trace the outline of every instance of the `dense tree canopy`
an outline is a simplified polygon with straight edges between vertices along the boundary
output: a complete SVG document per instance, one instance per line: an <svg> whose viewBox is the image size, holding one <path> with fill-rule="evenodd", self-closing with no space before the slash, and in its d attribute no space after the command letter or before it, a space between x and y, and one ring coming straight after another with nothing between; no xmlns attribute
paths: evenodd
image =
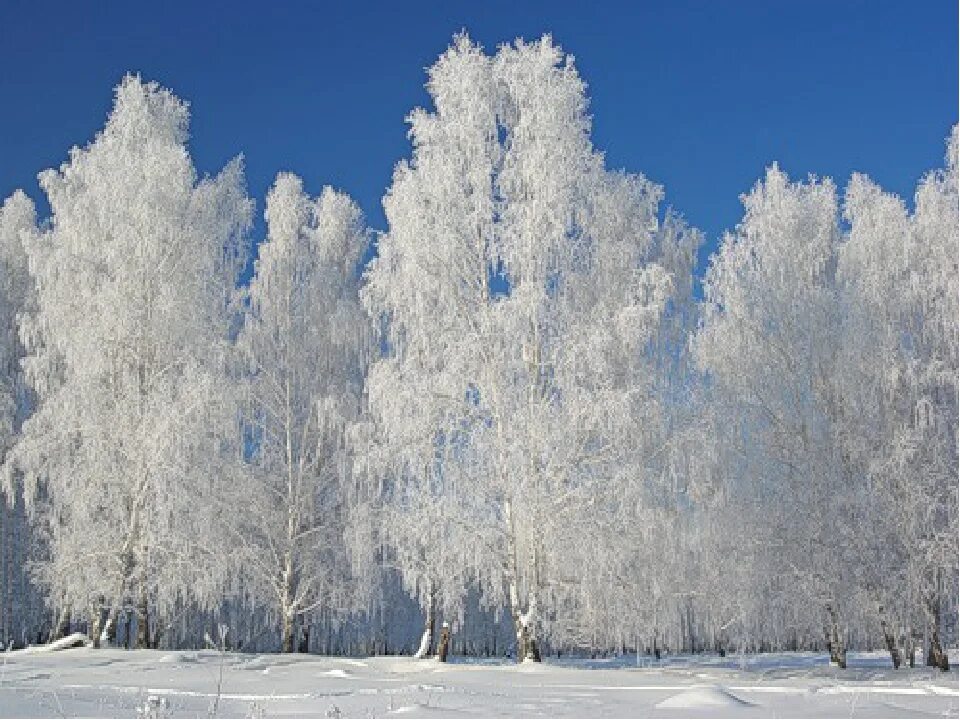
<svg viewBox="0 0 960 720"><path fill-rule="evenodd" d="M40 173L51 215L38 221L32 201L18 191L0 207L0 443L4 472L0 535L0 641L21 643L77 625L98 642L174 646L199 644L212 624L226 622L234 647L335 652L432 652L441 619L462 652L510 653L534 661L550 650L828 649L841 666L848 647L887 647L895 665L911 661L921 640L932 664L945 665L944 645L955 642L958 587L958 130L950 134L945 167L923 176L910 204L856 173L842 192L829 177L794 181L775 163L743 198L744 219L722 238L699 288L694 266L704 236L663 204L664 189L641 175L610 169L592 142L586 85L572 60L549 38L500 46L492 55L461 33L427 73L430 106L409 114L411 156L398 164L383 200L388 226L373 241L355 202L329 186L312 198L297 175L280 173L265 202L266 232L245 282L253 213L239 158L213 177L198 178L187 148L189 109L169 91L133 76L123 78L105 128L58 169Z"/></svg>

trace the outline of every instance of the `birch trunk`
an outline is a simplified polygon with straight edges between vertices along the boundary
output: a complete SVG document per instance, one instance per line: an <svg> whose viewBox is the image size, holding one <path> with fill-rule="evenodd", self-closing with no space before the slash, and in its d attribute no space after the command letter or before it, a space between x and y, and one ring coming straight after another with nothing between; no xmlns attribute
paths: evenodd
<svg viewBox="0 0 960 720"><path fill-rule="evenodd" d="M829 618L829 625L827 633L827 640L830 653L830 663L836 665L842 669L846 669L846 648L844 647L840 631L838 615L834 607L829 603L826 607Z"/></svg>
<svg viewBox="0 0 960 720"><path fill-rule="evenodd" d="M139 590L136 615L137 629L135 649L145 649L149 647L149 614L147 584L146 578L144 573L139 582Z"/></svg>
<svg viewBox="0 0 960 720"><path fill-rule="evenodd" d="M295 617L293 577L293 561L292 552L288 551L284 560L284 566L282 572L281 607L282 622L281 631L281 653L294 653L294 633Z"/></svg>
<svg viewBox="0 0 960 720"><path fill-rule="evenodd" d="M101 644L101 638L103 621L104 605L104 599L102 596L92 605L89 625L90 629L90 638L94 648L100 648Z"/></svg>
<svg viewBox="0 0 960 720"><path fill-rule="evenodd" d="M527 605L526 612L521 604L519 582L519 566L517 553L515 523L511 501L505 501L505 516L508 533L508 588L510 608L515 630L518 662L529 660L540 662L541 657L535 633L536 621L536 594L528 591L526 599Z"/></svg>
<svg viewBox="0 0 960 720"><path fill-rule="evenodd" d="M916 652L912 628L908 627L903 631L903 646L908 665L910 668L914 668L916 660L915 658Z"/></svg>
<svg viewBox="0 0 960 720"><path fill-rule="evenodd" d="M941 611L940 602L940 590L942 586L942 575L939 569L937 573L935 591L927 598L927 604L929 624L928 633L928 649L926 664L932 667L936 667L945 672L949 671L949 662L947 653L943 649L940 638Z"/></svg>
<svg viewBox="0 0 960 720"><path fill-rule="evenodd" d="M283 613L281 636L281 651L284 653L294 653L294 619L293 614L289 612Z"/></svg>
<svg viewBox="0 0 960 720"><path fill-rule="evenodd" d="M450 633L447 623L445 622L441 630L436 656L439 662L446 663L449 649Z"/></svg>
<svg viewBox="0 0 960 720"><path fill-rule="evenodd" d="M104 632L109 646L116 646L117 640L117 635L119 620L119 606L115 603L110 609L107 618Z"/></svg>
<svg viewBox="0 0 960 720"><path fill-rule="evenodd" d="M436 604L435 589L431 588L430 597L430 601L426 616L424 629L418 649L414 656L415 659L422 659L432 655L433 640L435 627L436 611Z"/></svg>
<svg viewBox="0 0 960 720"><path fill-rule="evenodd" d="M894 669L899 669L902 663L902 659L896 645L896 640L894 635L887 623L882 605L879 609L880 621L886 647L890 655Z"/></svg>
<svg viewBox="0 0 960 720"><path fill-rule="evenodd" d="M53 634L53 640L61 639L65 637L69 634L70 630L71 611L69 606L65 606L61 611L55 628Z"/></svg>
<svg viewBox="0 0 960 720"><path fill-rule="evenodd" d="M299 523L298 506L300 499L299 482L302 478L295 475L295 469L293 439L293 408L291 380L289 372L284 379L284 418L287 506L286 549L283 561L281 599L282 624L281 633L281 652L286 653L294 653L294 630L295 608L293 607L295 595L294 578L294 557L297 531ZM287 299L287 316L290 312L288 295Z"/></svg>

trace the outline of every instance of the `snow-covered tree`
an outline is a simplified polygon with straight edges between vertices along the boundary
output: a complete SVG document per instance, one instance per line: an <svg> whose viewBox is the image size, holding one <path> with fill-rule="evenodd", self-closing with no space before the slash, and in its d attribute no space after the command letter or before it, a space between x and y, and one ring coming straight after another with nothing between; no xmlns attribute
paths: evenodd
<svg viewBox="0 0 960 720"><path fill-rule="evenodd" d="M398 164L383 203L388 225L364 276L360 267L368 235L356 203L330 187L310 198L298 177L281 172L266 200L266 232L249 286L241 287L252 210L239 158L214 177L199 178L187 149L189 108L169 91L131 76L123 78L104 131L39 178L52 214L38 223L33 203L19 191L0 207L0 642L32 642L52 617L134 644L200 645L208 628L227 623L234 647L356 653L410 650L433 655L437 629L463 651L503 652L505 639L520 659L539 659L542 650L823 649L843 664L845 648L886 645L895 664L911 663L922 639L931 665L947 667L945 648L957 641L958 569L958 139L953 128L944 167L921 178L912 204L854 174L840 204L831 179L793 182L775 164L745 196L743 221L722 239L698 294L695 272L702 235L671 210L660 213L663 190L640 175L610 171L592 143L586 89L573 61L549 38L503 45L490 55L462 33L427 72L431 107L409 114L411 156Z"/></svg>
<svg viewBox="0 0 960 720"><path fill-rule="evenodd" d="M728 605L719 615L742 615L745 629L761 618L748 604L761 595L784 630L802 632L821 625L821 612L829 616L831 641L842 663L838 606L850 600L842 555L850 540L848 501L853 488L833 439L835 392L832 381L838 345L839 310L834 283L836 248L840 236L835 185L829 180L792 183L775 164L744 199L745 215L735 234L727 234L706 275L704 319L696 340L698 357L705 371L715 412L727 425L723 467L726 510L738 527L730 560L730 589L741 593L742 614ZM747 573L739 583L732 578ZM758 634L770 633L769 625Z"/></svg>
<svg viewBox="0 0 960 720"><path fill-rule="evenodd" d="M377 442L368 445L368 472L376 479L386 476L380 525L408 590L421 601L427 620L419 655L429 652L437 606L447 615L456 613L470 578L463 571L489 557L488 574L499 573L490 554L469 547L468 537L482 537L483 525L469 525L466 503L470 496L457 497L454 485L461 480L449 467L441 470L443 453L450 448L442 436L456 427L473 402L466 389L490 332L484 312L491 301L491 249L495 200L492 179L502 151L497 140L496 91L489 58L462 36L429 72L428 87L439 109L436 115L419 109L410 115L411 136L417 149L415 162L399 164L384 205L391 231L378 242L378 256L368 276L365 300L375 318L388 323L386 340L391 348L388 357L372 365L369 376L369 404L379 426ZM469 473L466 461L456 469Z"/></svg>
<svg viewBox="0 0 960 720"><path fill-rule="evenodd" d="M700 585L694 581L688 546L700 519L691 500L697 488L704 447L700 424L701 408L695 395L698 377L689 349L689 335L696 327L698 312L693 286L696 252L703 240L702 233L688 226L677 214L669 210L654 237L646 256L668 271L673 283L660 324L642 352L642 361L634 371L637 392L642 386L644 402L637 405L636 422L628 429L629 441L635 448L623 481L611 484L604 521L608 531L598 536L596 544L576 546L570 550L582 557L573 565L581 575L581 611L577 620L577 634L570 639L583 646L662 648L666 644L681 646L681 639L671 632L686 600Z"/></svg>
<svg viewBox="0 0 960 720"><path fill-rule="evenodd" d="M238 346L247 376L243 391L245 452L248 460L238 497L242 505L233 514L233 545L238 551L243 574L251 576L254 597L274 609L281 622L281 647L284 652L294 652L296 623L323 605L342 611L351 602L344 532L349 516L345 501L352 472L345 431L359 416L370 324L359 302L359 261L367 239L359 209L347 196L326 187L315 201L304 193L301 180L292 174L280 174L268 197L265 215L268 227L267 240L261 245Z"/></svg>
<svg viewBox="0 0 960 720"><path fill-rule="evenodd" d="M230 163L216 178L198 180L187 149L188 106L159 86L128 75L117 88L115 105L103 131L86 148L73 148L68 162L39 176L53 212L41 235L25 247L37 286L37 306L20 331L30 353L24 366L39 403L11 457L11 467L23 472L28 501L37 501L49 545L49 557L38 570L54 607L77 614L89 609L95 637L106 607L113 625L123 607L136 604L138 645L165 629L155 614L165 615L186 598L202 603L218 562L206 532L215 494L220 443L216 429L224 422L223 375L237 274L244 255L243 240L251 212L239 159Z"/></svg>
<svg viewBox="0 0 960 720"><path fill-rule="evenodd" d="M12 446L21 424L30 409L31 399L20 364L25 350L19 338L19 316L32 310L35 300L35 289L27 268L27 256L23 246L36 235L36 215L33 203L22 191L17 191L0 206L0 462ZM11 475L0 487L0 645L12 642L24 643L28 629L33 637L41 616L36 610L36 593L27 571L27 565L36 536L25 514L19 479Z"/></svg>
<svg viewBox="0 0 960 720"><path fill-rule="evenodd" d="M585 547L602 530L608 505L635 449L631 434L646 407L644 361L639 350L653 337L670 285L669 275L646 259L655 231L659 189L640 177L608 173L590 143L584 86L570 59L549 39L503 47L492 59L463 35L430 70L429 89L436 111L415 111L410 118L414 157L399 166L384 202L389 225L369 274L365 297L370 312L386 324L387 354L370 369L369 402L378 427L380 472L388 476L385 527L409 586L425 606L437 597L452 612L468 585L475 584L488 607L507 606L515 625L518 659L538 658L542 635L566 626L570 607L578 604L577 567L567 563L574 546Z"/></svg>
<svg viewBox="0 0 960 720"><path fill-rule="evenodd" d="M958 365L957 248L958 242L957 137L955 128L948 141L947 168L928 175L919 183L913 215L899 197L884 192L865 176L855 174L845 194L844 213L851 228L839 258L839 273L848 312L845 319L842 381L844 405L840 433L846 449L868 479L870 492L857 505L866 529L858 541L859 574L863 579L865 599L879 611L885 637L895 664L913 660L914 634L924 633L932 664L946 664L940 640L945 598L956 595L957 555L957 389Z"/></svg>
<svg viewBox="0 0 960 720"><path fill-rule="evenodd" d="M21 191L17 191L5 201L0 209L0 453L5 453L11 445L28 402L20 365L24 347L20 341L18 315L31 311L35 302L35 291L33 281L28 272L27 257L24 247L36 234L36 213L33 202Z"/></svg>

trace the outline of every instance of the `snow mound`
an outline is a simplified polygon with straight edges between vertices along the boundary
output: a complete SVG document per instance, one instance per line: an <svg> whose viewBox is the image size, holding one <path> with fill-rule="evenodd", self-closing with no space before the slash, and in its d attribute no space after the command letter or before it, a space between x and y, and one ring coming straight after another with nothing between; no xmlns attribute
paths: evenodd
<svg viewBox="0 0 960 720"><path fill-rule="evenodd" d="M197 663L199 659L197 653L193 652L177 652L175 653L165 654L156 661L160 663L172 663L176 664L185 663Z"/></svg>
<svg viewBox="0 0 960 720"><path fill-rule="evenodd" d="M92 644L86 634L78 632L66 636L60 639L44 645L33 645L18 651L11 651L11 654L30 654L57 651L79 647L92 647Z"/></svg>
<svg viewBox="0 0 960 720"><path fill-rule="evenodd" d="M321 674L332 677L347 678L353 678L354 676L342 669L337 668L335 669L327 670Z"/></svg>
<svg viewBox="0 0 960 720"><path fill-rule="evenodd" d="M261 670L268 669L275 663L275 659L268 656L258 655L251 658L238 661L234 666L238 669L247 670Z"/></svg>
<svg viewBox="0 0 960 720"><path fill-rule="evenodd" d="M436 672L442 669L441 664L435 658L415 659L411 657L408 659L390 664L386 669L389 673L398 675L428 672Z"/></svg>
<svg viewBox="0 0 960 720"><path fill-rule="evenodd" d="M548 668L544 663L528 658L526 658L520 662L514 665L515 669L520 672L530 673L547 672Z"/></svg>
<svg viewBox="0 0 960 720"><path fill-rule="evenodd" d="M400 707L387 711L387 715L401 717L406 716L410 716L418 718L445 718L470 717L474 714L467 711L444 707L414 703L415 704Z"/></svg>
<svg viewBox="0 0 960 720"><path fill-rule="evenodd" d="M752 704L734 695L724 688L717 686L702 688L695 688L670 697L655 705L660 709L685 709L722 708L741 708Z"/></svg>

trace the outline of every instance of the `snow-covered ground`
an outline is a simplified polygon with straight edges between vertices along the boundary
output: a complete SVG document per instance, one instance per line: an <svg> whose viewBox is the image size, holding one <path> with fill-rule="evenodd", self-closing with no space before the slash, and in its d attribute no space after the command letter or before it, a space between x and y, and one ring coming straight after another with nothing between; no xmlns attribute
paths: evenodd
<svg viewBox="0 0 960 720"><path fill-rule="evenodd" d="M958 671L945 674L923 668L893 671L883 653L852 653L847 671L829 667L825 655L811 653L769 654L741 657L680 656L653 663L647 658L626 657L609 660L552 660L540 665L461 659L442 665L430 660L390 657L355 659L300 655L239 655L230 653L99 650L82 648L55 652L11 652L0 656L0 716L203 717L500 717L958 717ZM950 658L956 668L956 652Z"/></svg>

